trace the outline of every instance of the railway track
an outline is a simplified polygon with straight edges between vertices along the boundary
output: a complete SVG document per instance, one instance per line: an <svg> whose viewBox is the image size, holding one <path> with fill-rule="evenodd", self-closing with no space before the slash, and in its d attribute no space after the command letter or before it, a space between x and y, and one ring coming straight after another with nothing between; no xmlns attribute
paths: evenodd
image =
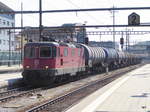
<svg viewBox="0 0 150 112"><path fill-rule="evenodd" d="M26 96L24 95L29 95L31 93L37 92L42 90L42 88L32 89L29 87L19 87L21 88L17 88L3 92L0 93L0 103L4 103L8 101L10 101L16 98Z"/></svg>
<svg viewBox="0 0 150 112"><path fill-rule="evenodd" d="M1 89L0 87L0 92L4 92L8 90L8 87L2 87Z"/></svg>
<svg viewBox="0 0 150 112"><path fill-rule="evenodd" d="M60 85L67 83L69 81L65 81L67 82L54 84L53 85L45 87L37 88L33 88L26 86L27 87L22 87L13 89L7 90L7 88L3 88L3 90L0 90L4 92L0 92L0 103L5 103L14 99L17 98L33 94L34 93L36 93L46 89L48 89L59 86Z"/></svg>
<svg viewBox="0 0 150 112"><path fill-rule="evenodd" d="M110 76L108 75L100 74L102 75L97 75L93 76L73 82L61 84L55 84L48 87L37 88L35 89L29 87L25 87L17 88L6 91L0 93L0 111L4 109L4 111L13 112L33 112L37 111L36 112L40 110L41 112L47 110L51 112L56 112L57 110L60 112L76 102L80 99L86 96L96 90L100 88L110 82L106 79ZM123 72L122 70L116 70L109 73L113 78L113 74L115 75L121 72ZM42 95L40 96L45 97L43 99L39 98L34 99L29 97L32 97L33 94L33 97L37 95ZM127 71L127 68L133 69L137 67L134 67L136 66L132 67L123 68L124 72L128 72ZM17 105L19 104L24 105L21 107L17 107L13 105ZM65 102L65 103L63 104L68 106L63 106L61 103L62 101ZM7 105L10 105L15 107L7 107ZM75 96L79 94L83 95L81 96ZM112 78L108 79L111 80L115 80ZM93 78L93 77L98 77L94 79ZM69 103L67 105L66 102L68 102ZM101 79L102 80L97 80L97 79ZM89 88L93 88L94 89L89 89ZM67 99L71 99L68 101L67 100ZM89 91L86 92L86 89L87 90ZM14 103L18 102L17 103L17 104ZM97 87L96 85L97 82Z"/></svg>
<svg viewBox="0 0 150 112"><path fill-rule="evenodd" d="M6 89L2 92L0 92L0 98L7 96L11 94L14 94L24 89L25 89L25 87L21 87L19 88L18 88L7 90L7 88L3 88Z"/></svg>
<svg viewBox="0 0 150 112"><path fill-rule="evenodd" d="M132 67L128 67L124 69L119 70L113 73L112 74L112 71L110 75L104 75L104 77L99 80L94 81L79 88L69 92L63 95L53 99L48 100L39 105L33 105L31 109L27 109L26 112L50 112L48 111L53 112L61 112L63 111L71 105L72 105L88 95L92 93L100 88L116 79L121 76L125 73L126 73L140 66L135 65L137 66ZM22 112L21 110L20 112Z"/></svg>

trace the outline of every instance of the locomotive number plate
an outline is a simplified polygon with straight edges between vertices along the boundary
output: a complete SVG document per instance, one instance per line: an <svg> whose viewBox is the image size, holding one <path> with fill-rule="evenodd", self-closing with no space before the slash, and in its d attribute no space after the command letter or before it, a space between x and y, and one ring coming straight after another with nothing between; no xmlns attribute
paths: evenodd
<svg viewBox="0 0 150 112"><path fill-rule="evenodd" d="M39 64L39 60L35 59L37 60L34 60L34 68L38 68Z"/></svg>

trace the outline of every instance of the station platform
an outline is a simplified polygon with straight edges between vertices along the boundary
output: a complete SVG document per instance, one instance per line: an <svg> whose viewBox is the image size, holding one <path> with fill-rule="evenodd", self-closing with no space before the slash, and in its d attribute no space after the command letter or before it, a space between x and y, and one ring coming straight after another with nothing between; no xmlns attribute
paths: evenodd
<svg viewBox="0 0 150 112"><path fill-rule="evenodd" d="M150 64L147 64L126 74L114 81L100 89L83 99L75 105L74 105L65 111L66 112L150 112Z"/></svg>
<svg viewBox="0 0 150 112"><path fill-rule="evenodd" d="M18 73L6 73L0 74L0 88L9 86L10 87L18 84L22 82L22 77L21 72L16 72Z"/></svg>
<svg viewBox="0 0 150 112"><path fill-rule="evenodd" d="M6 66L0 66L0 74L3 73L14 72L18 72L22 71L22 65L11 65L9 68L6 64Z"/></svg>

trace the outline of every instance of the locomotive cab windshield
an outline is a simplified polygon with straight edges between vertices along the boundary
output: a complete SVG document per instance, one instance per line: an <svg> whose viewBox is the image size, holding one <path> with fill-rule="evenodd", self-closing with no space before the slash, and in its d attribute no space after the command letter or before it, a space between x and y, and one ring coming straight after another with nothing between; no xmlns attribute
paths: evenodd
<svg viewBox="0 0 150 112"><path fill-rule="evenodd" d="M43 58L51 58L56 57L56 51L57 53L56 47L46 46L41 46L39 52L40 50L40 56L38 57Z"/></svg>
<svg viewBox="0 0 150 112"><path fill-rule="evenodd" d="M25 51L24 55L25 53L24 57L27 58L38 58L36 57L43 58L52 58L56 57L57 52L57 48L56 47L48 46L40 46L39 49L38 48L37 50L35 46L27 46L26 48L25 46L24 53ZM38 57L38 53L35 52L39 52L39 55Z"/></svg>
<svg viewBox="0 0 150 112"><path fill-rule="evenodd" d="M53 57L52 56L52 47L43 46L41 47L40 48L40 57L45 58Z"/></svg>
<svg viewBox="0 0 150 112"><path fill-rule="evenodd" d="M29 46L27 47L25 47L24 53L25 51L24 56L26 58L34 58L35 56L35 47Z"/></svg>

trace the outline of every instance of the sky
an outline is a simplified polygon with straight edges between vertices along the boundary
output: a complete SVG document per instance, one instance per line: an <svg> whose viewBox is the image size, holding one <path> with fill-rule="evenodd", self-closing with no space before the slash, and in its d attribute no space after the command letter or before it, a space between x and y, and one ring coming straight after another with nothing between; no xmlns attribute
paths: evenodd
<svg viewBox="0 0 150 112"><path fill-rule="evenodd" d="M150 3L150 0L42 0L42 4L43 10L71 9L98 8L104 8L119 7L117 8L124 7L148 7ZM94 12L79 12L59 13L43 14L43 20L42 22L44 26L59 26L65 23L85 23L88 25L111 25L113 24L112 11L98 11ZM132 10L128 11L116 11L115 14L115 24L127 24L128 22L128 15L132 13L133 12L135 12L140 15L141 24L142 23L150 23L150 18L149 13L150 15L150 10ZM38 10L39 8L39 0L0 0L2 2L14 10L18 10L17 11L21 10L21 1L23 4L23 10ZM39 23L38 14L26 14L24 15L23 16L23 22L24 26L39 26ZM131 40L133 41L150 40L149 37L150 35L144 35L144 39L142 34L137 36L132 36ZM21 20L20 15L16 15L16 26L20 26ZM89 30L108 31L112 30L112 28L100 28L96 29L87 29ZM141 30L148 30L149 32L149 27L145 28L141 28L137 27L139 28L128 28L128 30L136 30L140 31ZM112 40L112 38L108 38L111 36L101 36L101 40ZM89 40L100 40L100 37L93 37ZM126 30L126 28L117 28L114 30ZM116 36L118 42L121 36Z"/></svg>

